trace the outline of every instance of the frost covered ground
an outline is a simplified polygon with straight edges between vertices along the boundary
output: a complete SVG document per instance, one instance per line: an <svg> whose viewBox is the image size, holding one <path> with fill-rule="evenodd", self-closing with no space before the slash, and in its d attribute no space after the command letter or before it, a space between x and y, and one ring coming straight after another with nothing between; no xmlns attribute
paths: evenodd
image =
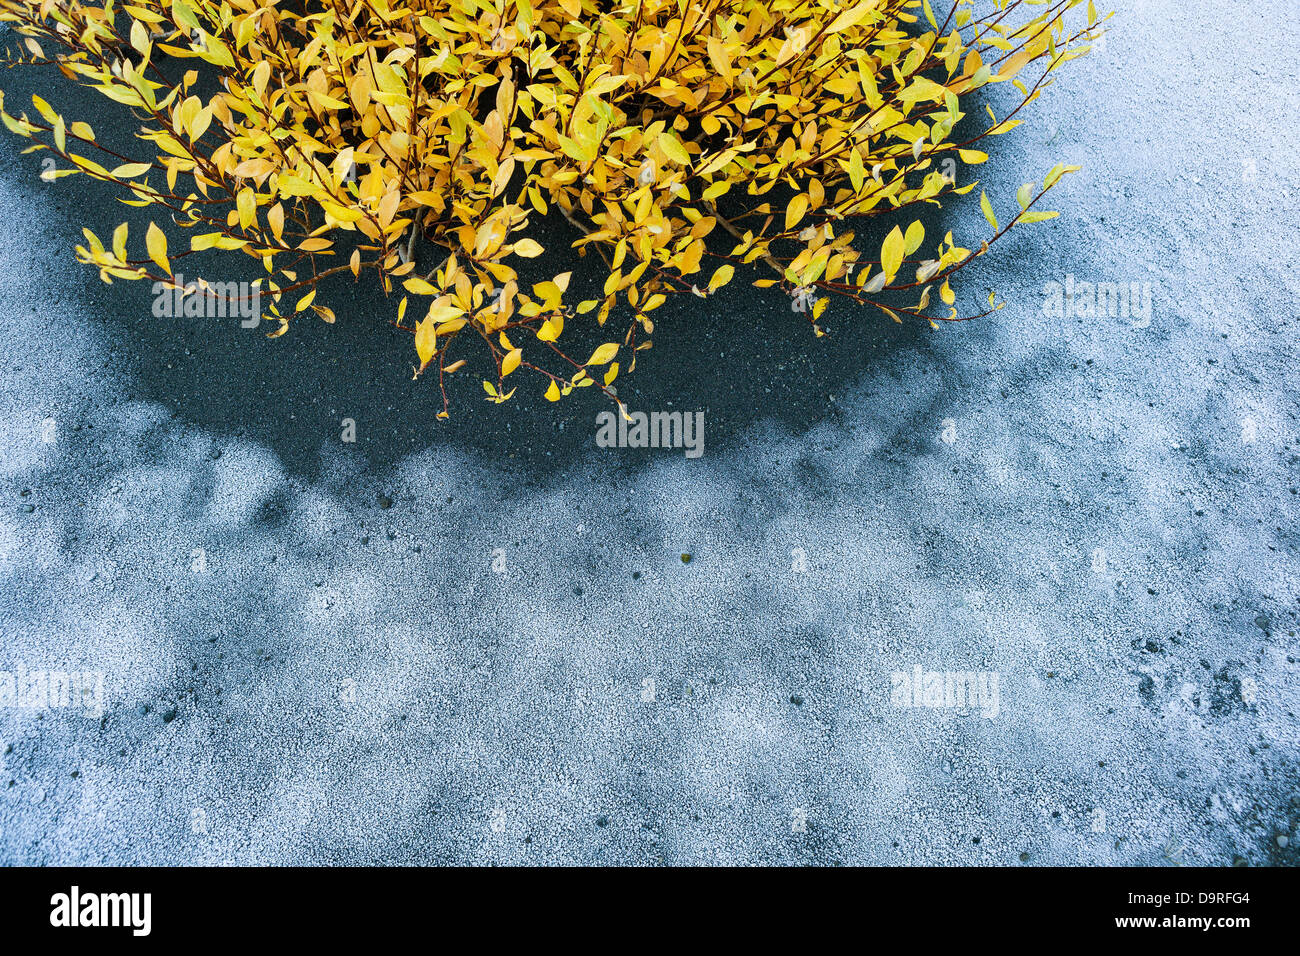
<svg viewBox="0 0 1300 956"><path fill-rule="evenodd" d="M815 341L785 302L735 285L716 299L664 308L655 348L622 389L632 408L704 410L705 454L595 448L595 400L547 404L529 387L499 410L464 388L446 424L431 382L410 382L410 340L386 325L394 304L335 289L336 326L302 324L275 342L233 323L153 319L146 284L105 285L70 260L82 223L104 234L130 212L73 178L48 186L14 137L0 138L0 668L103 672L103 708L0 709L0 861L8 863L694 863L1295 864L1300 764L1297 358L1300 35L1292 2L1122 1L1104 50L1070 69L978 172L996 204L1061 160L1085 167L1052 194L1060 219L1017 231L967 274L965 294L979 301L994 287L1010 304L993 319L931 333L833 304L832 337ZM920 668L996 677L997 710L897 707L892 674ZM1045 316L1050 283L1150 283L1151 316ZM106 123L83 99L32 74L0 79L13 112L37 89L74 117ZM959 228L978 241L979 214L969 205Z"/></svg>

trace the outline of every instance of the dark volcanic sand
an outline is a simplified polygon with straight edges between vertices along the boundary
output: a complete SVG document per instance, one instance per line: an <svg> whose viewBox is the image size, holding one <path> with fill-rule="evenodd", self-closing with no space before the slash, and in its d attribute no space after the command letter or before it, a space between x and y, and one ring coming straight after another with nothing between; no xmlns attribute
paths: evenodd
<svg viewBox="0 0 1300 956"><path fill-rule="evenodd" d="M548 405L531 379L504 408L486 404L475 376L461 377L450 422L439 423L436 383L410 381L411 339L386 324L397 303L335 287L336 326L303 321L275 342L229 322L152 319L146 283L105 284L70 260L83 222L104 236L131 211L77 178L42 184L40 157L0 137L0 331L0 666L104 671L105 719L66 710L0 710L0 863L428 862L1295 863L1279 841L1297 825L1297 326L1298 28L1289 3L1125 2L1104 50L1071 68L977 170L999 211L1058 160L1085 166L1051 196L1061 218L1015 232L966 273L962 302L976 305L995 287L1009 304L991 320L931 332L834 302L821 341L777 294L735 285L707 302L685 298L659 311L656 345L620 388L633 410L704 410L706 453L595 449L596 394ZM891 672L924 669L997 672L997 714L891 706ZM1045 282L1152 283L1152 320L1043 316ZM26 110L34 88L73 116L106 126L104 107L32 73L3 75L9 111ZM944 215L969 246L985 234L974 196ZM355 419L358 442L340 442L343 418Z"/></svg>

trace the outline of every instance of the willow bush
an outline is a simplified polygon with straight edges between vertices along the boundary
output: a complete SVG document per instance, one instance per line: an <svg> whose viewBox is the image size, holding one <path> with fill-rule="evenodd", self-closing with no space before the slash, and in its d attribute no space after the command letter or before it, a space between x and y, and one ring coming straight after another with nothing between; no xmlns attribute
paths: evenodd
<svg viewBox="0 0 1300 956"><path fill-rule="evenodd" d="M651 345L654 312L673 292L709 298L744 267L759 287L779 286L817 334L831 294L870 304L895 320L962 321L1002 307L995 297L960 315L952 278L1013 226L1053 218L1038 202L1072 166L1057 165L1007 203L978 199L991 233L960 246L951 232L927 243L919 208L978 185L957 183L953 170L987 160L980 141L1012 130L1060 65L1084 53L1100 26L1093 6L1071 26L1078 0L961 0L937 12L928 0L144 0L132 3L67 0L0 0L0 15L26 38L11 63L50 64L132 114L143 154L137 159L100 145L86 121L69 121L37 95L34 116L2 114L7 128L58 158L44 176L84 175L116 184L155 216L139 249L123 223L106 242L87 229L77 260L98 267L102 279L148 279L180 294L215 295L213 282L179 283L178 261L208 248L241 253L266 273L255 283L274 337L302 317L336 320L316 287L338 272L377 278L386 294L400 292L395 324L412 334L420 374L436 367L447 416L446 377L474 359L490 401L510 399L518 369L536 372L549 400L592 385L614 398L618 369ZM574 304L566 294L571 272L522 286L517 267L543 253L535 226L555 209L566 218L582 262L603 261L603 292ZM1020 103L999 119L986 104L970 136L952 135L976 89L1001 82L1014 85ZM562 350L566 324L603 328L605 341L582 363Z"/></svg>

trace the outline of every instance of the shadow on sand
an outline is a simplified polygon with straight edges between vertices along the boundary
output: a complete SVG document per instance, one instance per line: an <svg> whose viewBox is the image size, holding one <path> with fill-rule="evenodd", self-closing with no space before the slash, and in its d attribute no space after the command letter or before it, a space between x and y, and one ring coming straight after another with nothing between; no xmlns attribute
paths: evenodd
<svg viewBox="0 0 1300 956"><path fill-rule="evenodd" d="M341 439L344 418L356 421L356 449L375 470L432 445L449 446L495 462L529 482L567 471L594 446L595 416L612 405L593 388L555 404L543 400L541 379L516 372L517 394L500 407L485 400L474 356L449 386L451 419L435 419L442 405L435 376L413 381L414 350L410 333L392 326L399 298L385 298L373 281L329 280L317 299L338 313L335 325L300 316L283 338L265 339L269 326L241 328L238 319L154 318L148 282L101 283L92 270L71 261L83 225L105 238L123 219L131 223L131 242L139 247L150 217L119 203L117 191L80 175L47 184L38 179L46 153L18 154L24 143L6 133L2 145L11 157L0 172L18 191L46 193L64 218L47 223L50 245L67 251L68 268L84 273L83 306L103 324L111 344L106 359L113 370L130 375L126 398L161 403L185 420L214 433L254 441L276 452L288 472L310 480L319 475L323 444ZM634 410L703 410L707 448L715 451L733 446L760 420L797 435L840 413L834 398L901 349L926 349L931 331L921 323L895 324L876 309L834 300L822 321L830 334L819 339L778 289L756 290L739 278L708 301L681 294L657 311L653 349L640 353L635 373L619 377L620 396ZM101 140L141 154L116 106L104 123L104 99L47 71L25 67L2 74L9 112L30 112L31 93L39 91L70 119L90 118ZM229 256L193 265L184 273L219 280L256 278L243 261ZM543 264L556 272L574 268L575 282L603 279L603 264L593 257L576 261L559 255ZM603 338L570 322L570 354L586 353ZM573 235L564 221L544 223L543 245L560 249ZM943 233L947 212L929 207L927 248ZM616 467L637 467L662 450L626 450ZM882 230L872 223L865 230L877 244Z"/></svg>

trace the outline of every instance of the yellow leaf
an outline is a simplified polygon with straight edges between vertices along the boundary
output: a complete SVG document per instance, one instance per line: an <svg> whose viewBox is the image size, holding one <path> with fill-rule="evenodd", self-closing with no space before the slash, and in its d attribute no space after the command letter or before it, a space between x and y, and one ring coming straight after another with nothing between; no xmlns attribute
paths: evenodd
<svg viewBox="0 0 1300 956"><path fill-rule="evenodd" d="M45 120L52 125L57 122L57 115L54 111L44 99L37 95L32 95L32 102Z"/></svg>
<svg viewBox="0 0 1300 956"><path fill-rule="evenodd" d="M1043 190L1047 189L1054 185L1065 174L1075 172L1082 168L1079 166L1057 164L1046 176L1043 183Z"/></svg>
<svg viewBox="0 0 1300 956"><path fill-rule="evenodd" d="M253 190L247 186L239 191L236 199L240 225L242 229L247 230L256 220L256 199Z"/></svg>
<svg viewBox="0 0 1300 956"><path fill-rule="evenodd" d="M980 200L981 208L986 219L996 232L999 230L999 224L986 193L982 191Z"/></svg>
<svg viewBox="0 0 1300 956"><path fill-rule="evenodd" d="M130 42L132 47L138 52L143 54L150 45L149 35L148 30L142 21L134 20L130 30Z"/></svg>
<svg viewBox="0 0 1300 956"><path fill-rule="evenodd" d="M707 39L707 49L710 60L717 71L725 80L730 81L732 73L731 62L724 45L719 38L712 36Z"/></svg>
<svg viewBox="0 0 1300 956"><path fill-rule="evenodd" d="M809 203L807 195L800 193L791 200L787 208L785 218L785 229L790 230L801 221L807 211Z"/></svg>
<svg viewBox="0 0 1300 956"><path fill-rule="evenodd" d="M690 158L688 153L676 136L672 132L664 131L658 136L658 145L668 158L684 166L690 165Z"/></svg>
<svg viewBox="0 0 1300 956"><path fill-rule="evenodd" d="M459 318L465 311L459 307L448 303L439 304L436 302L431 304L426 317L431 318L441 326Z"/></svg>
<svg viewBox="0 0 1300 956"><path fill-rule="evenodd" d="M548 401L554 402L559 400L561 396L560 390L554 380L552 380L549 385L545 393L545 396Z"/></svg>
<svg viewBox="0 0 1300 956"><path fill-rule="evenodd" d="M865 177L865 170L862 158L860 153L856 148L851 151L849 169L850 182L855 193L861 192Z"/></svg>
<svg viewBox="0 0 1300 956"><path fill-rule="evenodd" d="M862 0L864 1L843 12L831 23L828 32L833 33L844 31L857 24L878 5L878 0Z"/></svg>
<svg viewBox="0 0 1300 956"><path fill-rule="evenodd" d="M193 142L200 140L210 125L213 115L213 110L209 107L204 107L197 112L189 126L187 128L187 132Z"/></svg>
<svg viewBox="0 0 1300 956"><path fill-rule="evenodd" d="M725 180L720 180L712 184L705 189L701 195L701 199L707 202L712 201L729 191L731 183Z"/></svg>
<svg viewBox="0 0 1300 956"><path fill-rule="evenodd" d="M707 291L712 292L726 284L730 281L734 273L734 267L729 263L721 266L717 269L710 280Z"/></svg>
<svg viewBox="0 0 1300 956"><path fill-rule="evenodd" d="M407 278L403 283L403 287L409 292L418 295L432 295L437 294L438 290L424 279L417 277Z"/></svg>
<svg viewBox="0 0 1300 956"><path fill-rule="evenodd" d="M326 199L321 199L320 203L325 212L332 218L342 223L354 223L362 219L364 214L361 210L350 206L344 206Z"/></svg>
<svg viewBox="0 0 1300 956"><path fill-rule="evenodd" d="M901 229L896 225L883 242L881 250L881 266L885 275L891 277L897 272L903 260L905 240Z"/></svg>
<svg viewBox="0 0 1300 956"><path fill-rule="evenodd" d="M427 317L417 324L415 339L416 350L421 362L421 369L428 365L437 350L436 333L436 323L432 317Z"/></svg>
<svg viewBox="0 0 1300 956"><path fill-rule="evenodd" d="M606 364L614 358L618 351L619 347L617 343L605 343L597 348L585 365L599 365Z"/></svg>
<svg viewBox="0 0 1300 956"><path fill-rule="evenodd" d="M269 60L262 60L255 69L253 75L253 85L257 94L261 96L269 80L271 73L271 65Z"/></svg>
<svg viewBox="0 0 1300 956"><path fill-rule="evenodd" d="M521 349L515 348L506 355L502 361L501 368L501 374L503 378L511 373L518 368L521 362L522 354Z"/></svg>
<svg viewBox="0 0 1300 956"><path fill-rule="evenodd" d="M1037 55L1028 45L1016 52L1003 64L996 77L1001 80L1009 78L1017 73Z"/></svg>
<svg viewBox="0 0 1300 956"><path fill-rule="evenodd" d="M515 254L525 258L534 258L540 255L544 251L542 246L534 240L530 238L524 238L514 243L513 249Z"/></svg>
<svg viewBox="0 0 1300 956"><path fill-rule="evenodd" d="M284 223L284 210L282 204L278 203L270 209L267 215L267 219L275 237L279 242L282 238Z"/></svg>
<svg viewBox="0 0 1300 956"><path fill-rule="evenodd" d="M133 163L121 165L112 170L112 176L119 179L125 179L134 178L145 173L152 167L150 163Z"/></svg>
<svg viewBox="0 0 1300 956"><path fill-rule="evenodd" d="M911 255L920 245L924 238L924 228L920 221L915 221L909 225L905 234L904 255Z"/></svg>
<svg viewBox="0 0 1300 956"><path fill-rule="evenodd" d="M166 235L155 223L151 222L147 232L146 241L147 250L151 259L171 276L171 269L167 257L167 242Z"/></svg>
<svg viewBox="0 0 1300 956"><path fill-rule="evenodd" d="M554 316L546 320L536 334L538 339L549 342L553 342L557 339L563 328L563 318L559 316Z"/></svg>

